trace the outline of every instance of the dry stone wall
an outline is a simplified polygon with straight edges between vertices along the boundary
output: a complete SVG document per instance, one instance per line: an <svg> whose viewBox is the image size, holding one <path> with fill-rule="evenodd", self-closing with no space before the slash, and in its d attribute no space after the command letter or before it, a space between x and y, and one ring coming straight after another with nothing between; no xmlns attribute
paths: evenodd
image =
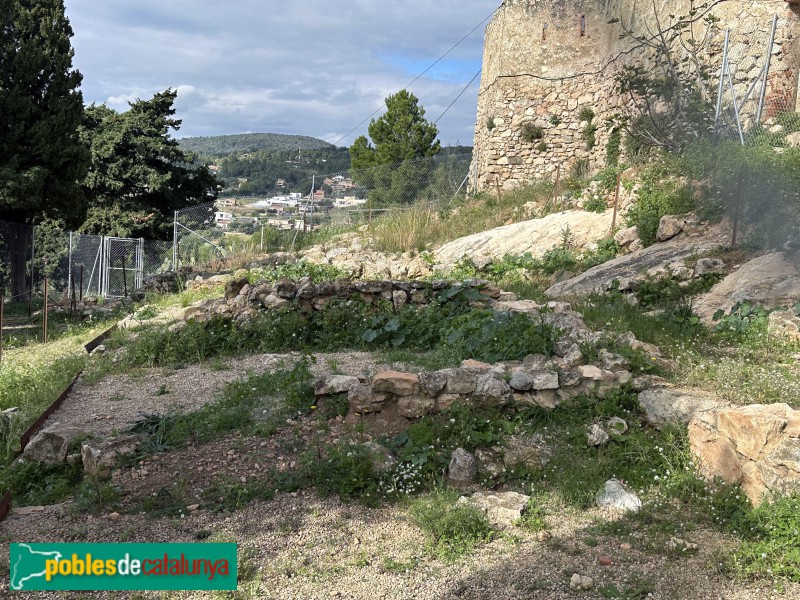
<svg viewBox="0 0 800 600"><path fill-rule="evenodd" d="M603 168L611 131L606 119L619 112L624 100L616 94L613 78L616 69L626 62L642 61L646 69L649 59L640 51L631 52L630 41L619 38L623 27L638 33L653 29L652 3L633 0L505 0L486 28L482 75L475 132L472 179L479 189L500 187L509 189L534 180L553 177L557 169L564 172L581 159L593 169ZM725 27L731 28L732 55L744 57L735 74L736 91L742 95L761 67L774 14L779 17L767 92L765 118L782 107L794 108L797 101L798 69L800 62L800 8L783 0L740 1L730 0L719 3L712 11L719 19L707 50L711 65L720 68ZM669 23L669 14L687 15L689 0L655 0L660 23ZM594 146L588 142L587 127L596 128ZM536 139L523 135L526 126ZM595 116L587 120L589 108ZM581 36L582 19L585 33Z"/></svg>

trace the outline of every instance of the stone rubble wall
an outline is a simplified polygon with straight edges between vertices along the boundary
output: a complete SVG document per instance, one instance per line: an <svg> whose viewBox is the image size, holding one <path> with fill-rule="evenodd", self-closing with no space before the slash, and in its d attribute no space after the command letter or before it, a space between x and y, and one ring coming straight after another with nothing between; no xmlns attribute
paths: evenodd
<svg viewBox="0 0 800 600"><path fill-rule="evenodd" d="M418 373L386 371L375 374L371 380L352 376L328 375L318 378L314 383L315 393L319 399L331 395L347 393L350 413L362 414L390 411L408 418L416 418L446 410L458 402L485 408L512 405L519 407L537 406L550 410L555 409L563 401L587 393L602 395L619 386L632 382L628 361L622 357L601 349L599 364L581 364L586 362L577 343L560 344L560 353L550 357L543 355L530 355L522 361L509 361L493 364L464 360L461 367Z"/></svg>
<svg viewBox="0 0 800 600"><path fill-rule="evenodd" d="M577 160L588 160L590 170L605 167L606 150L611 134L607 119L620 111L626 99L617 96L613 77L619 66L639 60L646 70L651 60L639 50L630 53L630 40L620 38L622 25L640 35L653 27L651 6L628 0L505 0L486 28L482 75L474 137L474 155L470 182L477 182L477 189L510 189L538 179L552 179L559 168L563 176ZM720 69L725 28L731 28L731 55L745 57L737 66L734 85L740 98L760 71L774 13L779 17L773 52L764 115L768 118L779 110L796 109L800 55L800 8L785 2L729 0L716 6L711 13L720 19L705 53L713 69ZM687 0L657 0L656 5L661 24L669 24L669 15L688 14ZM597 127L595 145L590 148L582 132L588 123L580 118L581 109L593 109L592 124ZM528 122L543 129L543 139L531 142L523 140L522 128ZM586 36L580 37L581 15L586 19Z"/></svg>

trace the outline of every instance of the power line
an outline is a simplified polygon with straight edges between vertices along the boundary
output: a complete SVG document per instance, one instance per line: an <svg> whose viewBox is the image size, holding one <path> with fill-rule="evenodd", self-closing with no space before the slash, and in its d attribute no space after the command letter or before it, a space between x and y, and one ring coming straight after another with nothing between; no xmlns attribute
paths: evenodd
<svg viewBox="0 0 800 600"><path fill-rule="evenodd" d="M410 88L411 86L440 62L487 21L492 17L495 11L493 11L473 28L457 42L421 73L416 76L411 82L406 85L404 89ZM385 107L385 101L381 106L333 143L335 146L347 137Z"/></svg>
<svg viewBox="0 0 800 600"><path fill-rule="evenodd" d="M435 126L438 122L470 87L481 72L481 68L478 71L468 83L448 106L439 116L433 123Z"/></svg>

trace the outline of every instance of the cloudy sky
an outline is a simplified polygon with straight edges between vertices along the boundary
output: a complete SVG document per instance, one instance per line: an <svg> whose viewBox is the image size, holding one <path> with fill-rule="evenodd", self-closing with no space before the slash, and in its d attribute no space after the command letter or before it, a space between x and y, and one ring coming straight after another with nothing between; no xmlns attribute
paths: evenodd
<svg viewBox="0 0 800 600"><path fill-rule="evenodd" d="M382 105L384 97L401 89L479 24L473 33L409 89L419 97L429 120L437 120L480 69L485 21L497 7L500 0L353 0L334 2L328 0L64 0L74 32L75 66L84 74L82 89L86 103L103 103L124 111L129 100L148 97L171 86L179 91L176 107L183 124L178 136L191 136L262 132L310 135L346 146L366 131L368 121L347 133ZM442 143L472 145L479 77L438 123Z"/></svg>

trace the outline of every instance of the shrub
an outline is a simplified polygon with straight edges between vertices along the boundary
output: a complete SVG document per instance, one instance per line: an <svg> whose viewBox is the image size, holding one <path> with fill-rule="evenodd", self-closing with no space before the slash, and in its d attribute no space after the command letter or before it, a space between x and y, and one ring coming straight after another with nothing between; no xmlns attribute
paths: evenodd
<svg viewBox="0 0 800 600"><path fill-rule="evenodd" d="M536 125L531 121L523 123L521 131L521 137L525 142L532 143L542 139L544 136L544 131L542 127Z"/></svg>
<svg viewBox="0 0 800 600"><path fill-rule="evenodd" d="M592 197L584 203L583 207L585 211L599 213L603 213L607 208L606 202L603 198L599 197Z"/></svg>
<svg viewBox="0 0 800 600"><path fill-rule="evenodd" d="M644 181L638 195L638 199L628 212L627 217L627 226L638 226L640 238L646 247L656 242L656 235L661 217L670 214L684 214L693 210L696 206L692 191L688 186L673 180L659 180L655 174L650 174Z"/></svg>
<svg viewBox="0 0 800 600"><path fill-rule="evenodd" d="M620 129L615 127L610 131L609 138L606 149L606 167L617 167L621 153L621 144L622 138Z"/></svg>
<svg viewBox="0 0 800 600"><path fill-rule="evenodd" d="M493 116L489 116L487 120L486 126L488 131L491 131L496 127L495 122Z"/></svg>

